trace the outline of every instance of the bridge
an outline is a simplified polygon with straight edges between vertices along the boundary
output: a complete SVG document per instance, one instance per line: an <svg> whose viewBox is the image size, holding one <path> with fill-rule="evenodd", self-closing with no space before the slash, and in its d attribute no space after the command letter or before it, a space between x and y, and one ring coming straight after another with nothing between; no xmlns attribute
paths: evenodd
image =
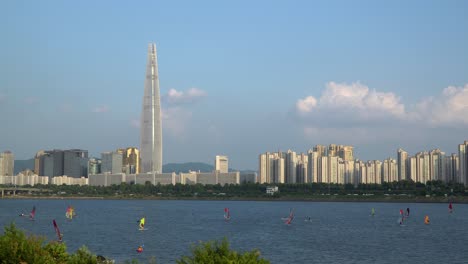
<svg viewBox="0 0 468 264"><path fill-rule="evenodd" d="M47 191L45 192L50 192L50 190L35 188L26 188L16 187L12 186L14 187L0 187L1 194L1 198L2 198L7 195L15 196L17 194L26 192L27 193L38 192L42 192Z"/></svg>

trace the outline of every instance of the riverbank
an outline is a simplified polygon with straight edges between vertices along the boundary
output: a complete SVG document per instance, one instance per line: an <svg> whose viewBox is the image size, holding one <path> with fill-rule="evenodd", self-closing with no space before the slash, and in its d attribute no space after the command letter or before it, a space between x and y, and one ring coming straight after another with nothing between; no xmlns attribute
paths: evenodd
<svg viewBox="0 0 468 264"><path fill-rule="evenodd" d="M409 196L359 196L337 195L325 195L302 197L291 196L273 197L232 197L224 196L202 197L150 196L44 196L22 195L16 195L14 196L6 196L2 199L39 199L62 200L72 199L83 200L188 200L192 201L196 200L205 201L271 201L284 202L288 201L309 202L366 202L411 203L449 203L447 202L468 204L468 196L437 197Z"/></svg>

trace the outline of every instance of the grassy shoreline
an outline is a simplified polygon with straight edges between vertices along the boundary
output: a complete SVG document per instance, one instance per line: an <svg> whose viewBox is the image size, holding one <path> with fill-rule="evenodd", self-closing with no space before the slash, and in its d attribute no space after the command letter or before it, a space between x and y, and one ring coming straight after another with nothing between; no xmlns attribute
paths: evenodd
<svg viewBox="0 0 468 264"><path fill-rule="evenodd" d="M67 199L76 200L178 200L201 201L266 201L285 202L289 201L310 202L367 202L400 203L447 203L450 201L454 203L468 204L468 196L448 197L425 197L417 196L413 197L403 196L367 196L363 197L349 196L319 196L297 197L293 196L275 197L192 197L179 197L173 196L169 197L153 196L39 196L17 195L15 196L6 196L2 199L34 199L43 200L63 200Z"/></svg>

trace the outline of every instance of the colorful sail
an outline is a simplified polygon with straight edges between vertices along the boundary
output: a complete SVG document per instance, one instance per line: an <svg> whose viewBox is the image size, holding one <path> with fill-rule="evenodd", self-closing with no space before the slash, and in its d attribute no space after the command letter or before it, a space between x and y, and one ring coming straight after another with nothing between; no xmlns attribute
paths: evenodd
<svg viewBox="0 0 468 264"><path fill-rule="evenodd" d="M33 211L31 211L29 216L31 220L34 220L36 211L36 207L34 205L32 210Z"/></svg>
<svg viewBox="0 0 468 264"><path fill-rule="evenodd" d="M428 216L426 215L424 219L424 223L427 224L431 223L430 222L430 220Z"/></svg>
<svg viewBox="0 0 468 264"><path fill-rule="evenodd" d="M54 218L53 223L58 239L58 242L62 242L62 238L63 236L60 231L56 222Z"/></svg>
<svg viewBox="0 0 468 264"><path fill-rule="evenodd" d="M68 206L66 211L66 215L65 213L67 219L72 220L75 215L75 211L73 207L72 206Z"/></svg>
<svg viewBox="0 0 468 264"><path fill-rule="evenodd" d="M294 210L292 209L291 208L289 216L286 218L285 223L285 224L290 225L292 222L294 218Z"/></svg>
<svg viewBox="0 0 468 264"><path fill-rule="evenodd" d="M139 222L139 226L140 230L144 230L145 222L145 217L141 218Z"/></svg>
<svg viewBox="0 0 468 264"><path fill-rule="evenodd" d="M230 216L231 218L229 208L224 208L224 219L226 220L230 220Z"/></svg>

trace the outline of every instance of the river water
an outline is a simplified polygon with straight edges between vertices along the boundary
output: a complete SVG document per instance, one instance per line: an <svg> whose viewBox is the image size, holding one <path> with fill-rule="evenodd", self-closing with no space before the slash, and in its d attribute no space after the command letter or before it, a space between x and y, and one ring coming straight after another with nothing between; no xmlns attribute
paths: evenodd
<svg viewBox="0 0 468 264"><path fill-rule="evenodd" d="M155 257L158 264L173 263L182 256L190 253L190 245L199 241L228 238L232 248L241 251L258 249L263 257L274 263L468 263L468 204L454 204L454 213L448 214L448 204L408 203L270 202L260 201L196 201L122 200L0 200L0 224L2 228L12 222L29 234L41 235L50 240L57 239L51 220L56 219L70 253L85 244L93 253L115 259L117 264L134 258L145 264L151 256ZM411 214L402 227L398 224L399 210L409 207ZM65 212L68 205L74 205L77 215L72 221L66 221ZM17 215L28 212L36 205L36 220L32 221ZM295 218L291 225L285 225L281 219L287 216L292 207L295 213ZM142 216L146 217L146 231L139 231L137 222ZM226 223L223 217L225 206L230 209L232 219ZM138 254L135 250L140 244L144 244L144 253ZM424 225L424 215L430 216L431 225ZM375 216L370 216L371 208L375 208ZM310 221L304 220L310 216Z"/></svg>

